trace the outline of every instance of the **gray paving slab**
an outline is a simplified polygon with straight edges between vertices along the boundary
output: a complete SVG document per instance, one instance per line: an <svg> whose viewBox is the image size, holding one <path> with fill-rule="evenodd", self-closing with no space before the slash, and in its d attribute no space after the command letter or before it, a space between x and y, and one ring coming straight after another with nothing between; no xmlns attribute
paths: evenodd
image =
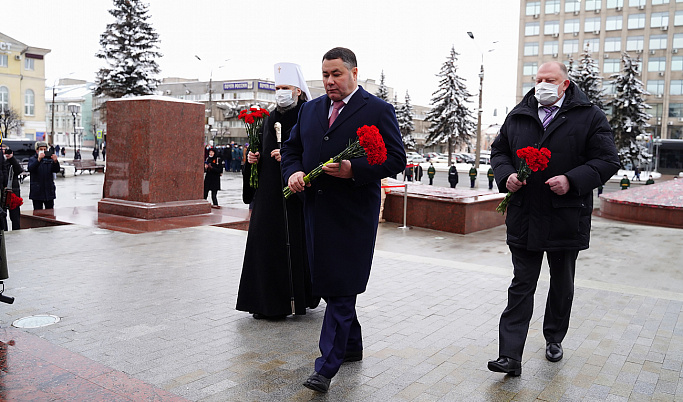
<svg viewBox="0 0 683 402"><path fill-rule="evenodd" d="M11 278L6 281L7 293L17 298L14 305L0 305L0 331L17 319L34 314L54 314L63 320L52 326L25 330L60 346L190 400L203 401L250 400L366 400L370 401L535 400L683 400L683 264L683 231L627 224L594 218L592 248L580 254L577 272L577 286L570 330L564 343L565 358L556 364L545 361L541 322L548 284L547 269L540 280L523 365L523 375L516 379L487 371L486 361L497 356L497 327L512 272L502 226L466 236L419 229L403 230L390 223L381 224L369 288L358 300L358 315L363 327L365 354L363 361L344 365L324 398L300 385L313 369L324 305L303 315L276 322L260 321L234 309L247 233L231 229L200 227L134 235L75 225L8 232L6 237ZM102 175L71 177L58 180L58 205L86 205L94 202ZM223 177L222 205L238 205L239 176Z"/></svg>

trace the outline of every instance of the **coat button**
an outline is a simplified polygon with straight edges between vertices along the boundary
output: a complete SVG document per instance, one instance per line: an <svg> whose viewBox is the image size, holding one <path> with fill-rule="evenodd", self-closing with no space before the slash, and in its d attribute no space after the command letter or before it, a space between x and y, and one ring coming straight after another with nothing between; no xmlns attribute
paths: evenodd
<svg viewBox="0 0 683 402"><path fill-rule="evenodd" d="M330 137L326 136L322 138L326 141L330 140L329 139L329 138Z"/></svg>
<svg viewBox="0 0 683 402"><path fill-rule="evenodd" d="M323 194L323 190L319 190L317 191L318 195L322 195Z"/></svg>

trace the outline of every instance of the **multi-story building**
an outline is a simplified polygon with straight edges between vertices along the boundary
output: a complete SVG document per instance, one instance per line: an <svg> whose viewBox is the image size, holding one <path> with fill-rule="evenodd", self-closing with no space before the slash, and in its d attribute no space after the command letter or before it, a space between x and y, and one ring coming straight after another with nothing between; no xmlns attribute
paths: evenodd
<svg viewBox="0 0 683 402"><path fill-rule="evenodd" d="M47 130L51 143L70 148L91 147L95 145L98 126L93 119L93 97L92 93L94 85L83 80L71 79L60 79L56 85L46 88L45 95L45 102L47 106L46 121ZM78 104L75 113L69 110L69 105Z"/></svg>
<svg viewBox="0 0 683 402"><path fill-rule="evenodd" d="M45 68L44 57L50 50L27 45L0 32L0 111L13 110L17 115L21 123L18 129L13 132L3 133L3 136L36 140L45 139L46 128L45 121L45 103L42 95L45 89Z"/></svg>

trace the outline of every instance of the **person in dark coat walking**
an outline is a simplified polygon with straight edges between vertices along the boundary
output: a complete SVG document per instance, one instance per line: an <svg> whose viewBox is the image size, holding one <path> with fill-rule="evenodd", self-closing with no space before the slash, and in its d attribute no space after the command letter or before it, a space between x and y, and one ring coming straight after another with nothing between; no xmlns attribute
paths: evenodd
<svg viewBox="0 0 683 402"><path fill-rule="evenodd" d="M311 95L298 65L291 63L277 63L275 67L276 108L264 122L260 150L256 153L248 152L245 166L243 186L245 194L253 194L249 179L253 163L258 165L258 187L252 196L244 199L245 203L253 203L236 306L237 310L249 312L254 318L278 319L292 314L305 315L307 308L316 308L320 301L320 297L313 297L310 272L305 246L303 203L299 197L293 196L286 200L286 215L283 204L284 200L283 192L284 184L280 163L280 144L289 138L301 107ZM282 135L278 142L276 124Z"/></svg>
<svg viewBox="0 0 683 402"><path fill-rule="evenodd" d="M421 182L422 176L423 178L423 169L419 163L416 163L415 166L414 170L415 172L415 181L417 181Z"/></svg>
<svg viewBox="0 0 683 402"><path fill-rule="evenodd" d="M225 146L222 151L222 155L224 162L225 170L226 172L230 172L232 167L232 152L234 144L234 142L231 142L231 144Z"/></svg>
<svg viewBox="0 0 683 402"><path fill-rule="evenodd" d="M12 166L12 175L11 190L17 197L21 197L21 188L19 178L20 173L24 172L24 171L21 165L14 156L13 151L9 148L4 149L4 157L2 166L3 176L4 176L0 183L2 187L6 186L9 179L9 171ZM12 223L12 230L20 230L20 208L19 206L8 211L9 216Z"/></svg>
<svg viewBox="0 0 683 402"><path fill-rule="evenodd" d="M282 168L290 189L296 193L303 192L306 240L312 278L313 294L321 296L327 304L319 341L321 356L315 361L315 371L303 385L318 392L326 392L334 376L343 362L361 360L363 349L361 331L355 308L357 295L364 292L369 278L379 217L381 179L401 171L406 164L406 157L393 106L369 93L356 84L358 71L355 56L351 50L343 48L333 48L324 55L322 63L323 83L327 94L304 104L289 139L282 148ZM365 125L376 126L383 138L387 149L387 159L382 165L370 165L366 156L324 166L322 175L308 185L304 181L305 174L339 153L357 138L357 129Z"/></svg>
<svg viewBox="0 0 683 402"><path fill-rule="evenodd" d="M54 183L54 174L60 172L60 165L58 161L57 155L48 153L47 148L47 142L39 141L35 143L37 153L29 159L28 166L28 170L30 173L30 189L29 198L33 201L33 210L49 209L53 209L56 196L56 187Z"/></svg>
<svg viewBox="0 0 683 402"><path fill-rule="evenodd" d="M95 145L95 147L93 149L92 154L95 161L97 161L97 159L99 155L99 149L97 145Z"/></svg>
<svg viewBox="0 0 683 402"><path fill-rule="evenodd" d="M575 262L579 251L589 248L593 189L606 182L619 168L619 161L611 129L603 111L591 103L583 92L569 80L565 64L549 61L538 68L535 86L509 114L492 146L491 161L499 191L513 193L506 213L507 243L511 251L514 274L508 293L508 304L501 316L499 328L499 358L488 362L488 370L520 376L522 369L522 355L533 310L534 296L545 252L550 270L550 284L543 323L543 334L546 341L545 358L553 363L563 357L562 342L568 330L574 287ZM534 172L522 183L516 178L520 162L515 151L529 146L547 148L552 153L546 170Z"/></svg>
<svg viewBox="0 0 683 402"><path fill-rule="evenodd" d="M454 163L449 167L448 176L448 180L451 188L455 188L458 183L459 179L457 169Z"/></svg>
<svg viewBox="0 0 683 402"><path fill-rule="evenodd" d="M204 179L204 198L205 200L211 191L212 204L211 208L219 208L217 197L217 193L220 189L220 180L223 170L223 166L221 160L216 154L215 148L211 147L208 152L208 156L204 163L205 178Z"/></svg>

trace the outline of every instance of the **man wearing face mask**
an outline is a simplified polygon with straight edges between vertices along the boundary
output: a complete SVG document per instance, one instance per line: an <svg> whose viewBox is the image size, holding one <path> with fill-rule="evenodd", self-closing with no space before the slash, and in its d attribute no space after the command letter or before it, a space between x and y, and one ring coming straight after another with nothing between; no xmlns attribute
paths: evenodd
<svg viewBox="0 0 683 402"><path fill-rule="evenodd" d="M56 190L53 173L60 173L60 165L56 155L47 151L47 142L38 141L35 145L37 153L29 159L28 166L28 170L30 173L30 189L29 198L33 201L33 210L49 209L53 209L56 196Z"/></svg>
<svg viewBox="0 0 683 402"><path fill-rule="evenodd" d="M492 145L491 162L499 192L512 192L506 218L507 242L512 254L513 278L508 290L508 303L500 318L499 331L499 358L488 362L489 370L516 376L522 372L522 355L533 310L534 296L545 252L550 271L550 283L543 323L546 359L554 363L563 358L562 342L568 330L574 290L575 265L578 252L589 247L593 189L605 183L619 169L619 161L610 126L603 111L591 103L583 92L569 80L565 65L558 62L548 62L539 67L536 77L536 85L508 115L499 135ZM521 162L515 151L528 146L548 148L552 154L546 170L534 172L524 181L518 181L517 172Z"/></svg>
<svg viewBox="0 0 683 402"><path fill-rule="evenodd" d="M298 197L291 197L286 200L286 215L282 190L285 186L280 165L280 144L288 139L301 107L311 96L299 65L291 63L279 63L274 66L277 107L264 122L260 149L257 153L248 152L244 175L244 203L253 203L238 295L236 309L250 313L257 319L281 319L290 314L306 315L306 309L317 307L321 298L312 296L310 273L305 249L302 200ZM255 193L249 185L250 169L253 164L258 164L259 185ZM276 136L279 130L281 137Z"/></svg>

